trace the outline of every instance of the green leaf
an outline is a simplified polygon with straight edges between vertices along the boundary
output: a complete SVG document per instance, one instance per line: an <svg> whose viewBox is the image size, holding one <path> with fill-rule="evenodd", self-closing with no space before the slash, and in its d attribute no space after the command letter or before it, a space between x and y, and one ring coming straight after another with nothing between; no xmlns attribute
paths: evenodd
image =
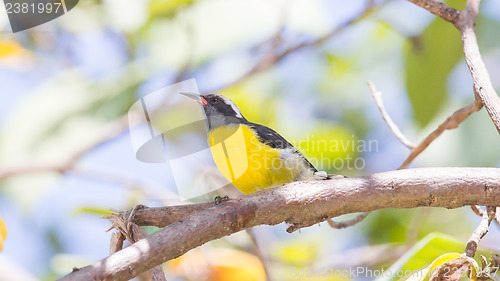
<svg viewBox="0 0 500 281"><path fill-rule="evenodd" d="M449 23L437 17L418 37L412 39L406 47L406 75L405 80L409 98L413 109L415 121L419 126L423 127L433 120L447 101L447 92L446 85L448 75L462 57L462 46L459 32Z"/></svg>
<svg viewBox="0 0 500 281"><path fill-rule="evenodd" d="M394 243L402 243L406 241L408 223L412 220L415 210L405 210L383 209L371 214L363 226L366 227L367 238L368 238L371 244Z"/></svg>
<svg viewBox="0 0 500 281"><path fill-rule="evenodd" d="M194 3L196 0L153 0L150 4L149 10L152 17L165 17L170 18L176 15L177 11L181 9Z"/></svg>
<svg viewBox="0 0 500 281"><path fill-rule="evenodd" d="M108 209L99 208L91 207L81 207L74 210L73 209L73 214L77 215L78 214L83 214L85 213L90 214L105 215L109 215L113 213L114 212Z"/></svg>

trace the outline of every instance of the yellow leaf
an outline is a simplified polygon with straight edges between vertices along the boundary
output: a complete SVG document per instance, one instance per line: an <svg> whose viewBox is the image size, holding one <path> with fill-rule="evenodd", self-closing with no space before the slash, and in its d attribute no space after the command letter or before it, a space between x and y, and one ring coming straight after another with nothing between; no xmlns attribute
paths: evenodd
<svg viewBox="0 0 500 281"><path fill-rule="evenodd" d="M265 281L266 279L264 268L260 260L254 255L241 251L230 249L214 248L208 251L196 249L187 253L184 255L167 263L167 267L175 274L188 277L190 281L203 279L207 281L231 281L235 280L242 281Z"/></svg>
<svg viewBox="0 0 500 281"><path fill-rule="evenodd" d="M428 266L414 273L410 278L406 279L406 281L422 281L433 274L434 271L440 266L457 258L462 258L461 254L455 253L448 253L442 255L437 258Z"/></svg>
<svg viewBox="0 0 500 281"><path fill-rule="evenodd" d="M436 259L431 263L430 268L429 270L432 275L434 271L434 270L438 268L440 266L455 259L463 257L458 253L448 253L443 255L442 255Z"/></svg>
<svg viewBox="0 0 500 281"><path fill-rule="evenodd" d="M3 242L5 239L7 235L7 227L1 216L0 217L0 250L2 250L3 246Z"/></svg>
<svg viewBox="0 0 500 281"><path fill-rule="evenodd" d="M314 262L318 257L318 250L320 245L317 240L302 239L300 240L292 239L290 240L285 240L280 244L273 246L275 247L272 254L273 258L289 265L299 267L303 267Z"/></svg>
<svg viewBox="0 0 500 281"><path fill-rule="evenodd" d="M242 281L262 281L266 280L265 272L261 261L255 256L245 252L234 250L230 250L218 249L214 254L212 262L212 269L208 279L210 281L231 281L235 280Z"/></svg>
<svg viewBox="0 0 500 281"><path fill-rule="evenodd" d="M15 41L11 40L0 40L0 58L18 55L22 55L26 53L26 51L22 46L22 45Z"/></svg>

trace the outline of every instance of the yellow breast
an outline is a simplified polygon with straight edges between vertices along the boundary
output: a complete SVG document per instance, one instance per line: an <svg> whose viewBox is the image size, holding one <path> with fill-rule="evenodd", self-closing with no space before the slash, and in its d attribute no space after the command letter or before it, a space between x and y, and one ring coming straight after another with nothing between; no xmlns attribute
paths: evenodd
<svg viewBox="0 0 500 281"><path fill-rule="evenodd" d="M246 124L223 126L210 131L208 142L210 146L213 158L218 168L227 179L241 191L245 194L253 193L261 189L276 187L293 181L301 171L301 165L294 165L294 161L290 161L290 155L285 162L283 151L276 149L264 144L259 141L255 132Z"/></svg>

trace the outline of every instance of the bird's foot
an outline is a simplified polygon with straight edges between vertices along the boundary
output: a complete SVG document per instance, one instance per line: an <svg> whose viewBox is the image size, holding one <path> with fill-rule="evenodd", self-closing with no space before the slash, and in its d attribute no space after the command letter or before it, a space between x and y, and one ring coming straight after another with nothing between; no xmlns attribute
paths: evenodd
<svg viewBox="0 0 500 281"><path fill-rule="evenodd" d="M315 180L323 180L328 179L328 174L324 171L318 171L314 173L313 176Z"/></svg>
<svg viewBox="0 0 500 281"><path fill-rule="evenodd" d="M222 204L220 203L225 202L229 200L229 197L226 195L222 197L218 195L214 198L214 204L217 205Z"/></svg>
<svg viewBox="0 0 500 281"><path fill-rule="evenodd" d="M339 179L346 178L346 176L342 175L332 174L328 174L324 171L317 171L319 172L315 172L313 175L316 180Z"/></svg>

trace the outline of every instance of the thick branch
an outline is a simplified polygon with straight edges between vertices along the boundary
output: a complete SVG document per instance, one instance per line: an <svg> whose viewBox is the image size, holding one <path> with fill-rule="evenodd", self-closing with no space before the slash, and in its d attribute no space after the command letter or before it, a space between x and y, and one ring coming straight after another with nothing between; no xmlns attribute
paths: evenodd
<svg viewBox="0 0 500 281"><path fill-rule="evenodd" d="M500 98L494 90L489 74L483 61L480 54L476 36L474 29L479 1L475 0L469 0L467 4L467 8L460 18L463 23L460 27L461 28L463 48L465 56L465 60L468 66L474 81L474 88L476 93L482 101L499 134L500 132Z"/></svg>
<svg viewBox="0 0 500 281"><path fill-rule="evenodd" d="M136 206L132 216L130 217L130 221L140 226L154 226L162 228L193 214L195 214L210 208L214 206L214 203L202 203L200 204L195 204L160 207L148 207L141 205ZM131 210L121 213L120 216L124 219L129 218ZM104 218L109 218L112 216L104 216Z"/></svg>
<svg viewBox="0 0 500 281"><path fill-rule="evenodd" d="M384 208L412 208L420 206L455 208L467 205L482 205L493 206L500 205L500 169L494 168L426 168L386 172L363 177L309 182L294 182L279 188L268 189L237 199L228 201L184 218L116 253L107 258L68 274L59 280L128 280L140 273L182 254L209 241L214 240L251 227L264 224L275 225L285 221L290 225L288 232L312 225L340 215L357 212L366 212Z"/></svg>

